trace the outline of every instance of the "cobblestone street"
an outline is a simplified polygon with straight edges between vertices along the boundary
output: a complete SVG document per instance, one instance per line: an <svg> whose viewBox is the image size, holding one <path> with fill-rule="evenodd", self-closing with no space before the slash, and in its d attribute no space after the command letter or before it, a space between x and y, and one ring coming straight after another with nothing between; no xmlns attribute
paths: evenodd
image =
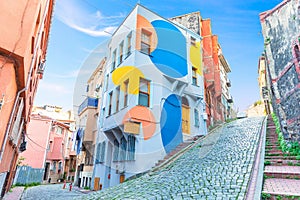
<svg viewBox="0 0 300 200"><path fill-rule="evenodd" d="M87 194L82 193L77 189L79 188L73 187L72 191L69 191L69 188L63 189L63 184L52 184L50 185L43 185L27 188L24 192L21 199L24 200L47 200L51 199L60 200L64 199L65 200L75 199L81 197L83 197Z"/></svg>
<svg viewBox="0 0 300 200"><path fill-rule="evenodd" d="M259 137L260 129L262 124L263 118L245 118L230 123L216 130L177 160L162 170L145 175L137 179L128 181L118 186L85 196L84 199L244 199L249 181Z"/></svg>

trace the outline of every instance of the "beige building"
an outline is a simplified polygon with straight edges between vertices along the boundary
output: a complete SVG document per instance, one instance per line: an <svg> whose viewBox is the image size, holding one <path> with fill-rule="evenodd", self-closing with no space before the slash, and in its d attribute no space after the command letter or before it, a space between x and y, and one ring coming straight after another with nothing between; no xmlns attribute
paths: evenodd
<svg viewBox="0 0 300 200"><path fill-rule="evenodd" d="M269 102L270 97L267 84L267 79L266 74L267 76L266 69L266 59L264 55L263 55L261 56L260 56L258 64L258 81L260 93L261 102L262 104L263 114L269 114L273 111L271 111L272 107L270 104L270 100Z"/></svg>
<svg viewBox="0 0 300 200"><path fill-rule="evenodd" d="M77 134L78 134L76 144L77 142L77 168L75 184L81 187L87 187L91 188L91 184L94 164L94 157L95 147L97 136L97 122L100 111L99 109L100 107L102 90L103 86L103 67L106 62L106 58L104 58L92 74L87 82L87 91L85 100L81 104L78 109Z"/></svg>

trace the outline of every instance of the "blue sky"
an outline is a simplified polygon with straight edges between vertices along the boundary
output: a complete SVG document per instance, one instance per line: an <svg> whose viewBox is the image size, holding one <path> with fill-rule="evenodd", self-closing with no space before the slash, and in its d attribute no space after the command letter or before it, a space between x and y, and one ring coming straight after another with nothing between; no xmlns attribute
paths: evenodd
<svg viewBox="0 0 300 200"><path fill-rule="evenodd" d="M66 110L73 109L73 105L78 106L83 99L82 93L86 84L85 79L97 66L104 54L103 45L109 38L109 33L112 33L120 24L133 8L138 1L134 0L56 0L47 55L46 68L43 80L41 80L35 100L35 105L41 106L47 104L61 106ZM214 34L218 35L223 53L233 71L229 75L232 84L231 91L235 104L236 108L243 110L257 100L259 100L259 93L257 79L258 63L258 59L263 50L263 41L258 13L271 9L281 2L281 0L248 0L244 1L232 0L215 1L201 0L185 0L180 1L168 0L141 0L140 3L151 10L166 18L180 15L191 12L200 11L202 18L210 18L212 21L212 30Z"/></svg>

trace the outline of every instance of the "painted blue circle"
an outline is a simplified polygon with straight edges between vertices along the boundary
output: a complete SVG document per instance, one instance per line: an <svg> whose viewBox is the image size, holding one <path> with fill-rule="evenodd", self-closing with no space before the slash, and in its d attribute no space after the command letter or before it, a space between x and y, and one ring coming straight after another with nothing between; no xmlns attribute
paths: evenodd
<svg viewBox="0 0 300 200"><path fill-rule="evenodd" d="M160 20L156 20L151 22L156 32L158 40L156 48L151 54L151 60L156 66L160 71L168 76L175 78L180 78L186 76L188 72L187 69L187 54L186 39L182 33L172 24L166 21Z"/></svg>
<svg viewBox="0 0 300 200"><path fill-rule="evenodd" d="M161 114L160 122L161 132L161 136L162 140L166 153L168 153L174 149L181 143L183 142L182 129L181 121L182 119L181 108L181 104L180 97L174 94L170 94L172 95L168 96L163 105L163 108Z"/></svg>

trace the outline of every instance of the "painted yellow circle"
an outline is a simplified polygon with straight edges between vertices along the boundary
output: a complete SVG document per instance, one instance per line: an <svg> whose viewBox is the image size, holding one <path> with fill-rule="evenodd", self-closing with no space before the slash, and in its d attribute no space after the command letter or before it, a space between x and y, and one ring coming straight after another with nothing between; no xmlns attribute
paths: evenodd
<svg viewBox="0 0 300 200"><path fill-rule="evenodd" d="M139 90L139 84L140 78L144 78L145 77L143 73L137 68L133 66L125 66L118 68L112 72L112 80L115 85L120 85L120 90L124 92L125 92L125 87L126 89L124 82L128 81L128 93L131 94L138 94Z"/></svg>

